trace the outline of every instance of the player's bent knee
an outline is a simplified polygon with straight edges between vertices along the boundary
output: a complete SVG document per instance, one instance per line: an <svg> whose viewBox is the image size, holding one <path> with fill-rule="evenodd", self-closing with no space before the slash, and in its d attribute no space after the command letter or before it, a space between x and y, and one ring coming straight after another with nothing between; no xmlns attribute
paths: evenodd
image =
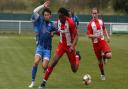
<svg viewBox="0 0 128 89"><path fill-rule="evenodd" d="M106 56L107 59L111 59L112 55L111 53L107 53Z"/></svg>
<svg viewBox="0 0 128 89"><path fill-rule="evenodd" d="M40 59L37 60L36 58L34 61L34 64L33 65L37 67L40 61Z"/></svg>
<svg viewBox="0 0 128 89"><path fill-rule="evenodd" d="M48 66L49 65L42 65L43 69L46 70Z"/></svg>
<svg viewBox="0 0 128 89"><path fill-rule="evenodd" d="M42 66L44 70L46 70L48 66L49 62L49 58L45 58L43 61L43 62Z"/></svg>
<svg viewBox="0 0 128 89"><path fill-rule="evenodd" d="M38 62L34 62L34 66L37 67L39 63Z"/></svg>
<svg viewBox="0 0 128 89"><path fill-rule="evenodd" d="M40 61L40 59L36 60L38 59L35 59L34 63L35 64L33 65L37 67Z"/></svg>

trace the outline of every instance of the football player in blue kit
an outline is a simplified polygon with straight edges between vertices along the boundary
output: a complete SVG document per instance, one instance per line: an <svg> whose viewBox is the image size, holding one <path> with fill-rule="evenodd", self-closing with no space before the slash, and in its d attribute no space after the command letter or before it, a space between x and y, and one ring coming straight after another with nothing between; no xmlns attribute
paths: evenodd
<svg viewBox="0 0 128 89"><path fill-rule="evenodd" d="M36 49L35 56L32 69L32 81L30 85L29 84L29 88L32 88L33 87L35 83L35 79L37 71L38 65L41 59L43 62L42 61L42 66L45 72L46 68L47 69L51 55L52 41L52 34L53 34L55 30L54 25L50 20L51 16L51 11L48 7L49 3L49 1L46 1L44 4L39 6L33 10L32 21L34 26L34 30L36 34ZM41 9L43 9L42 14L43 15L39 15L39 13Z"/></svg>

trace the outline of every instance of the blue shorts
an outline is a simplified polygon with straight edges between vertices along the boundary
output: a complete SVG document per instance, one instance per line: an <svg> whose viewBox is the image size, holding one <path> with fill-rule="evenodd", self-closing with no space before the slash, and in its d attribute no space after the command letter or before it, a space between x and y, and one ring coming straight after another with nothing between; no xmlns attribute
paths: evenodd
<svg viewBox="0 0 128 89"><path fill-rule="evenodd" d="M36 49L36 54L34 55L37 55L41 57L42 59L46 60L50 60L51 56L51 50L44 49L43 47L39 46L37 46Z"/></svg>

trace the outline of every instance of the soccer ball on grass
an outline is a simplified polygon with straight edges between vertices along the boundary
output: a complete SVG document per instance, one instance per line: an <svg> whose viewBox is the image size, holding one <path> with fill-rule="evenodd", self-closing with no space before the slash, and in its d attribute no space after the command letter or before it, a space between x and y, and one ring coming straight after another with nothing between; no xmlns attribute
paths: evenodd
<svg viewBox="0 0 128 89"><path fill-rule="evenodd" d="M83 82L86 86L87 85L91 84L92 80L91 76L89 74L85 74L83 77Z"/></svg>

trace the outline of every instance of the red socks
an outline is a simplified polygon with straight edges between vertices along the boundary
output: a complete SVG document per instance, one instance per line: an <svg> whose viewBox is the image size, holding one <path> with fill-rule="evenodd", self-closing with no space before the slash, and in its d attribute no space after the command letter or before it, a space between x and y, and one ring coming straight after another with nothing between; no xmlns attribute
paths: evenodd
<svg viewBox="0 0 128 89"><path fill-rule="evenodd" d="M100 62L99 67L102 75L104 75L104 67L103 63L101 64Z"/></svg>
<svg viewBox="0 0 128 89"><path fill-rule="evenodd" d="M49 77L53 70L53 69L54 68L49 66L46 71L45 73L44 80L48 80Z"/></svg>
<svg viewBox="0 0 128 89"><path fill-rule="evenodd" d="M80 62L79 57L80 56L76 55L76 65L79 66Z"/></svg>

